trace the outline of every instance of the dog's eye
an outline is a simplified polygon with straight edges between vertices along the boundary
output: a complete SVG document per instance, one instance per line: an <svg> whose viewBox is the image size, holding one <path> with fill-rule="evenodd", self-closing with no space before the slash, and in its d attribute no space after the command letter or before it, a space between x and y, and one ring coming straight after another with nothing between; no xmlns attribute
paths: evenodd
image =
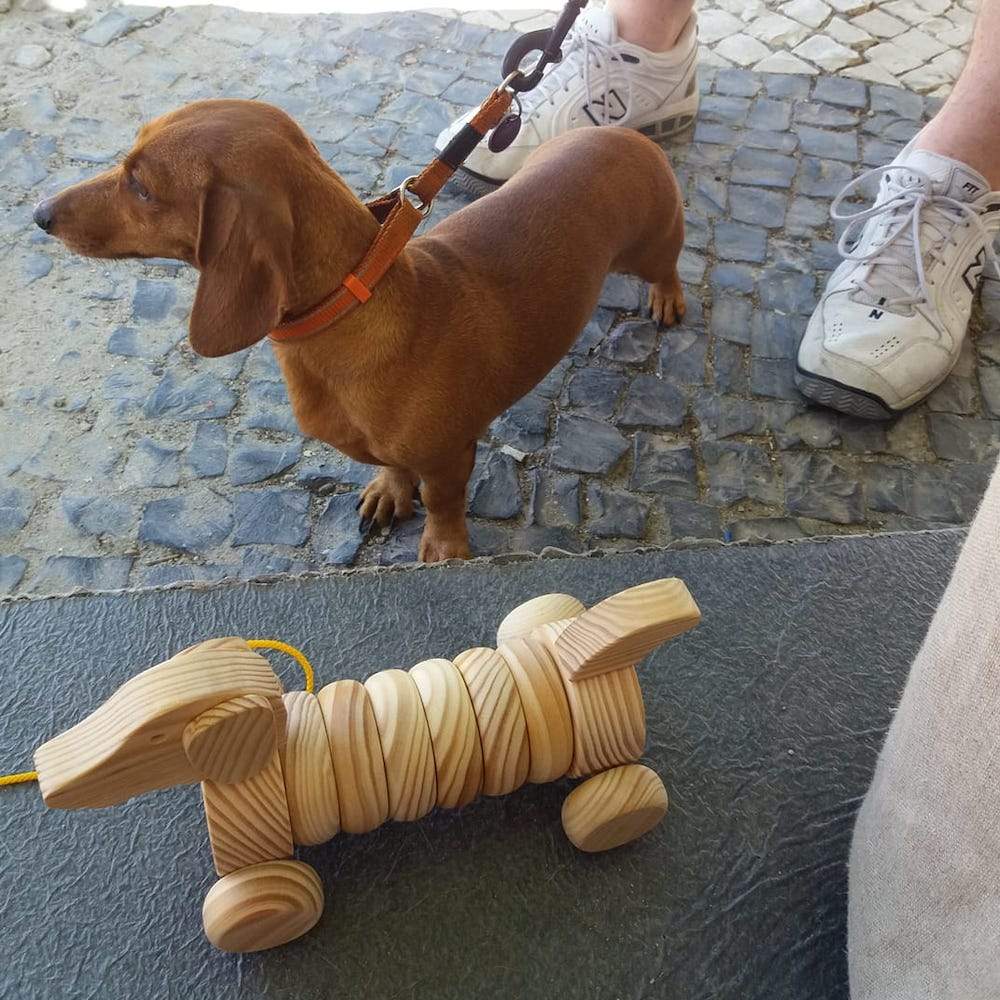
<svg viewBox="0 0 1000 1000"><path fill-rule="evenodd" d="M132 191L143 201L149 200L150 196L149 192L136 177L134 174L130 174L128 180L129 185Z"/></svg>

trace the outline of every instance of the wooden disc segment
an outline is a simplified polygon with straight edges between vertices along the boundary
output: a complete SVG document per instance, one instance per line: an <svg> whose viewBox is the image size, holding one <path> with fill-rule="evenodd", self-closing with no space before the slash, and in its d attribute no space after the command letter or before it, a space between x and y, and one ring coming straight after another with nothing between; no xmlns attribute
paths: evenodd
<svg viewBox="0 0 1000 1000"><path fill-rule="evenodd" d="M388 819L389 807L387 781L379 735L369 696L363 684L355 680L343 679L324 686L317 695L325 723L339 798L341 828L347 833L366 833L376 828Z"/></svg>
<svg viewBox="0 0 1000 1000"><path fill-rule="evenodd" d="M283 696L287 719L286 745L283 760L283 772L294 843L305 845L321 844L335 836L340 831L340 806L329 741L321 707L316 696L305 691L293 691Z"/></svg>
<svg viewBox="0 0 1000 1000"><path fill-rule="evenodd" d="M557 593L538 596L519 605L509 612L501 622L497 631L497 643L498 647L515 638L520 638L530 633L539 626L555 620L572 619L586 610L586 606L576 598L566 594Z"/></svg>
<svg viewBox="0 0 1000 1000"><path fill-rule="evenodd" d="M385 767L388 792L389 818L400 821L417 820L428 813L437 802L437 781L431 736L419 690L410 674L401 669L390 669L371 675L365 682L378 730Z"/></svg>
<svg viewBox="0 0 1000 1000"><path fill-rule="evenodd" d="M460 653L453 662L462 675L472 702L483 754L483 794L493 796L508 794L523 785L527 778L530 762L530 753L526 722L517 688L506 661L495 649L473 648Z"/></svg>
<svg viewBox="0 0 1000 1000"><path fill-rule="evenodd" d="M409 672L418 689L425 713L431 738L437 778L437 804L444 808L458 808L474 800L483 786L483 756L474 708L461 673L449 659L430 659L414 665Z"/></svg>

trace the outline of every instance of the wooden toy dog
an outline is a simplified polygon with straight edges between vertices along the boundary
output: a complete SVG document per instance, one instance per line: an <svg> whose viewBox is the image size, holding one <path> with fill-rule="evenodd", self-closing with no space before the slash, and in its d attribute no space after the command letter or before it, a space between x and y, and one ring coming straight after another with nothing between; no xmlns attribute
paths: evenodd
<svg viewBox="0 0 1000 1000"><path fill-rule="evenodd" d="M285 693L267 661L237 637L202 642L130 679L85 720L36 749L35 759L42 796L49 807L70 809L113 805L147 791L200 780L215 869L221 877L207 894L202 911L206 935L217 948L235 952L261 951L291 941L312 929L323 909L323 889L314 868L292 859L294 844L322 844L340 831L364 834L387 820L417 820L436 806L457 809L480 795L504 795L525 784L594 774L565 799L561 821L570 840L583 851L602 851L634 840L658 823L667 810L667 796L660 777L637 761L645 744L645 714L635 664L660 643L698 624L700 612L681 580L653 581L618 593L589 609L567 594L544 595L519 606L502 621L497 634L498 649L472 648L449 659L427 659L408 670L383 670L364 681L336 680L314 695L303 691Z"/></svg>

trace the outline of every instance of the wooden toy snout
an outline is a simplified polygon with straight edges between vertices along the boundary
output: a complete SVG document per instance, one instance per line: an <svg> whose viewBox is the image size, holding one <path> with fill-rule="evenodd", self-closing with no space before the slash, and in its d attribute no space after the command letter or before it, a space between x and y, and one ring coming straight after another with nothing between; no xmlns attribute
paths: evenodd
<svg viewBox="0 0 1000 1000"><path fill-rule="evenodd" d="M634 665L659 644L698 623L701 614L681 580L657 580L619 593L589 609L568 595L546 595L517 607L499 626L496 649L472 648L451 659L427 659L408 670L382 670L365 681L337 680L314 695L300 690L284 694L271 668L240 639L213 640L190 649L130 680L88 718L38 749L35 757L45 803L64 809L113 804L145 791L200 779L213 858L219 878L204 901L203 916L207 937L222 950L251 951L274 947L309 931L324 907L322 885L312 868L291 859L295 844L320 844L340 832L365 833L389 819L417 820L436 806L455 809L482 795L505 795L524 783L596 775L572 790L563 807L563 825L569 839L583 851L605 850L632 841L658 823L668 808L666 793L656 772L636 763L645 745L645 711Z"/></svg>

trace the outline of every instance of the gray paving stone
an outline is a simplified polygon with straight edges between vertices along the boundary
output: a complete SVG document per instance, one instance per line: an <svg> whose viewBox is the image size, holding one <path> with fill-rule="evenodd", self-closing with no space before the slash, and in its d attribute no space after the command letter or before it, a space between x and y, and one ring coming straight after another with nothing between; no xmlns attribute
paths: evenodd
<svg viewBox="0 0 1000 1000"><path fill-rule="evenodd" d="M983 399L984 406L988 414L994 417L1000 417L1000 368L993 365L980 365L978 369L978 380ZM998 350L990 360L1000 360L1000 350ZM984 346L981 339L979 345L980 355L984 354ZM996 339L1000 344L1000 338Z"/></svg>
<svg viewBox="0 0 1000 1000"><path fill-rule="evenodd" d="M727 527L726 541L743 542L787 541L807 537L798 521L792 518L764 517L735 520Z"/></svg>
<svg viewBox="0 0 1000 1000"><path fill-rule="evenodd" d="M796 401L801 399L794 382L794 364L792 360L776 359L751 358L751 391L757 395L765 396Z"/></svg>
<svg viewBox="0 0 1000 1000"><path fill-rule="evenodd" d="M785 313L774 310L766 311L761 310L754 313L751 324L751 350L755 358L781 358L790 359L796 356L798 346L807 324L806 316Z"/></svg>
<svg viewBox="0 0 1000 1000"><path fill-rule="evenodd" d="M751 111L747 119L747 124L753 129L759 129L775 131L783 131L789 127L791 115L791 107L789 103L771 98L758 98L754 103Z"/></svg>
<svg viewBox="0 0 1000 1000"><path fill-rule="evenodd" d="M529 503L530 521L535 524L552 527L575 527L581 523L581 480L580 476L546 472L536 469L530 471L531 495Z"/></svg>
<svg viewBox="0 0 1000 1000"><path fill-rule="evenodd" d="M0 555L0 594L10 594L16 592L27 568L27 561L21 557L14 555Z"/></svg>
<svg viewBox="0 0 1000 1000"><path fill-rule="evenodd" d="M958 414L972 414L976 412L977 406L977 394L973 380L953 374L946 379L927 399L928 409L937 412L944 412Z"/></svg>
<svg viewBox="0 0 1000 1000"><path fill-rule="evenodd" d="M93 557L61 555L48 557L32 579L27 590L32 593L50 595L81 591L91 592L123 589L127 584L133 561L127 557Z"/></svg>
<svg viewBox="0 0 1000 1000"><path fill-rule="evenodd" d="M565 552L578 553L584 551L586 547L570 529L562 527L544 527L536 525L529 525L516 530L511 544L512 551L542 553L547 549L554 549Z"/></svg>
<svg viewBox="0 0 1000 1000"><path fill-rule="evenodd" d="M706 376L706 360L708 344L708 338L702 334L678 328L669 332L662 340L659 357L658 371L666 380L683 385L704 385Z"/></svg>
<svg viewBox="0 0 1000 1000"><path fill-rule="evenodd" d="M148 437L143 437L134 446L128 458L123 475L123 482L126 487L154 488L176 486L180 480L180 458L182 449L169 447Z"/></svg>
<svg viewBox="0 0 1000 1000"><path fill-rule="evenodd" d="M628 320L611 329L600 353L611 360L627 363L643 362L649 358L655 347L657 336L657 324L651 320Z"/></svg>
<svg viewBox="0 0 1000 1000"><path fill-rule="evenodd" d="M242 485L261 482L274 478L297 463L302 455L302 441L271 444L263 441L243 440L233 450L228 463L228 480L235 485Z"/></svg>
<svg viewBox="0 0 1000 1000"><path fill-rule="evenodd" d="M699 121L712 122L719 122L737 125L745 123L749 115L751 103L747 98L716 95L707 95L701 99L698 115Z"/></svg>
<svg viewBox="0 0 1000 1000"><path fill-rule="evenodd" d="M266 547L248 547L243 549L239 573L240 579L246 580L255 579L260 579L292 573L306 569L306 564L292 559Z"/></svg>
<svg viewBox="0 0 1000 1000"><path fill-rule="evenodd" d="M733 160L732 183L767 188L789 188L796 172L797 162L793 157L764 150L748 148L744 146L737 151ZM801 145L804 130L800 129L798 133Z"/></svg>
<svg viewBox="0 0 1000 1000"><path fill-rule="evenodd" d="M544 444L547 432L551 401L533 393L522 398L492 424L491 433L500 441L526 452L536 451Z"/></svg>
<svg viewBox="0 0 1000 1000"><path fill-rule="evenodd" d="M798 193L802 195L830 198L835 197L854 175L854 169L848 164L832 159L808 156L802 159L798 177Z"/></svg>
<svg viewBox="0 0 1000 1000"><path fill-rule="evenodd" d="M721 392L743 394L748 393L748 380L746 364L743 348L736 344L722 341L715 344L714 366L716 386Z"/></svg>
<svg viewBox="0 0 1000 1000"><path fill-rule="evenodd" d="M718 538L722 535L719 508L691 501L678 499L664 501L663 508L667 520L671 539L697 538Z"/></svg>
<svg viewBox="0 0 1000 1000"><path fill-rule="evenodd" d="M794 117L797 125L817 126L827 128L855 127L858 123L858 113L831 106L826 103L804 102L797 102L794 108Z"/></svg>
<svg viewBox="0 0 1000 1000"><path fill-rule="evenodd" d="M635 435L633 446L633 465L630 481L631 488L643 491L666 494L673 497L696 499L698 495L697 476L694 452L689 445L670 441L650 433L640 432Z"/></svg>
<svg viewBox="0 0 1000 1000"><path fill-rule="evenodd" d="M781 455L784 472L787 511L795 515L815 518L842 524L858 523L864 520L863 491L860 483L850 471L825 455L803 452L792 452Z"/></svg>
<svg viewBox="0 0 1000 1000"><path fill-rule="evenodd" d="M888 141L905 143L912 139L919 129L919 123L905 118L900 118L889 112L883 112L867 116L861 123L861 132Z"/></svg>
<svg viewBox="0 0 1000 1000"><path fill-rule="evenodd" d="M793 133L753 129L744 133L741 137L741 144L751 148L768 150L785 154L794 153L798 147L798 139Z"/></svg>
<svg viewBox="0 0 1000 1000"><path fill-rule="evenodd" d="M45 277L52 271L52 260L48 255L38 252L33 252L25 255L22 261L22 285L26 287Z"/></svg>
<svg viewBox="0 0 1000 1000"><path fill-rule="evenodd" d="M298 434L299 430L292 411L284 381L254 380L247 386L245 400L243 426L253 429L277 431L292 434Z"/></svg>
<svg viewBox="0 0 1000 1000"><path fill-rule="evenodd" d="M606 423L582 415L560 414L557 422L552 453L552 462L557 468L590 473L606 473L615 465L628 449L628 442L618 430Z"/></svg>
<svg viewBox="0 0 1000 1000"><path fill-rule="evenodd" d="M171 283L140 278L137 280L132 303L132 312L134 320L159 321L165 318L176 301L176 287Z"/></svg>
<svg viewBox="0 0 1000 1000"><path fill-rule="evenodd" d="M598 368L585 368L571 374L566 393L569 407L597 419L609 419L613 414L626 380L620 372Z"/></svg>
<svg viewBox="0 0 1000 1000"><path fill-rule="evenodd" d="M739 144L741 132L731 126L702 120L696 123L693 139L697 143L717 144L724 147L732 147Z"/></svg>
<svg viewBox="0 0 1000 1000"><path fill-rule="evenodd" d="M309 514L309 494L301 490L273 488L243 491L235 495L233 507L233 525L232 546L272 544L299 546L306 542L310 535Z"/></svg>
<svg viewBox="0 0 1000 1000"><path fill-rule="evenodd" d="M918 94L896 87L889 87L882 85L872 85L871 90L871 108L872 112L888 111L902 118L909 119L916 122L921 119L923 111L923 98Z"/></svg>
<svg viewBox="0 0 1000 1000"><path fill-rule="evenodd" d="M132 534L136 527L137 521L136 513L131 504L126 501L104 496L70 494L66 493L60 499L60 506L65 517L71 526L84 535L120 537Z"/></svg>
<svg viewBox="0 0 1000 1000"><path fill-rule="evenodd" d="M705 441L702 445L702 452L707 468L710 499L718 503L726 504L745 499L757 500L769 504L780 502L780 487L766 451L759 446L729 441Z"/></svg>
<svg viewBox="0 0 1000 1000"><path fill-rule="evenodd" d="M734 220L773 229L781 228L784 224L788 201L787 194L783 192L752 187L734 186L729 193L731 215Z"/></svg>
<svg viewBox="0 0 1000 1000"><path fill-rule="evenodd" d="M134 15L121 8L112 8L103 15L80 35L81 40L92 46L104 47L133 29L140 22Z"/></svg>
<svg viewBox="0 0 1000 1000"><path fill-rule="evenodd" d="M624 426L679 427L683 422L686 411L686 400L684 394L674 386L652 374L639 374L633 378L623 399L618 424Z"/></svg>
<svg viewBox="0 0 1000 1000"><path fill-rule="evenodd" d="M139 543L158 544L183 552L197 552L206 550L222 543L230 533L233 524L232 507L228 500L209 494L200 497L180 496L151 501L144 508L139 530Z"/></svg>
<svg viewBox="0 0 1000 1000"><path fill-rule="evenodd" d="M314 545L323 561L329 564L349 565L353 563L364 540L359 530L359 515L356 509L359 501L359 493L349 492L331 497L316 524L313 535Z"/></svg>
<svg viewBox="0 0 1000 1000"><path fill-rule="evenodd" d="M649 512L649 503L625 491L609 488L597 483L589 483L587 493L587 501L589 514L587 527L590 534L598 538L612 538L616 537L637 539L643 537Z"/></svg>
<svg viewBox="0 0 1000 1000"><path fill-rule="evenodd" d="M737 295L720 295L715 298L712 307L710 329L713 336L741 344L749 344L751 336L751 317L753 313L753 305L749 298Z"/></svg>
<svg viewBox="0 0 1000 1000"><path fill-rule="evenodd" d="M812 448L821 449L840 446L840 423L837 414L832 411L817 409L811 409L789 418L775 437L778 447L783 450L790 449L800 444L804 444Z"/></svg>
<svg viewBox="0 0 1000 1000"><path fill-rule="evenodd" d="M839 76L821 76L817 80L813 90L813 100L830 104L862 109L868 105L868 88L864 82Z"/></svg>
<svg viewBox="0 0 1000 1000"><path fill-rule="evenodd" d="M621 274L609 274L604 283L600 297L599 304L610 309L618 309L628 311L637 311L642 305L643 300L642 296L643 292L642 284L634 277Z"/></svg>
<svg viewBox="0 0 1000 1000"><path fill-rule="evenodd" d="M759 75L742 69L724 68L717 73L715 80L715 90L717 94L734 96L751 97L757 94L763 84Z"/></svg>
<svg viewBox="0 0 1000 1000"><path fill-rule="evenodd" d="M840 263L843 258L835 241L819 240L813 240L811 244L812 258L815 268L821 271L833 271Z"/></svg>
<svg viewBox="0 0 1000 1000"><path fill-rule="evenodd" d="M928 419L930 439L933 450L940 458L965 462L979 463L992 459L1000 448L1000 422L964 417L948 413L931 413Z"/></svg>
<svg viewBox="0 0 1000 1000"><path fill-rule="evenodd" d="M755 288L756 277L754 270L746 265L729 263L722 263L714 266L710 271L709 280L714 289L725 292L730 291L749 293ZM713 317L716 312L713 306Z"/></svg>
<svg viewBox="0 0 1000 1000"><path fill-rule="evenodd" d="M185 455L185 470L189 472L196 478L206 478L220 475L225 471L228 459L227 434L225 426L221 423L201 422L197 426L192 442Z"/></svg>
<svg viewBox="0 0 1000 1000"><path fill-rule="evenodd" d="M888 142L873 138L865 138L862 142L862 163L868 167L882 166L893 162L904 147L904 142Z"/></svg>
<svg viewBox="0 0 1000 1000"><path fill-rule="evenodd" d="M758 291L762 309L807 315L811 314L816 304L816 283L814 275L783 271L766 271L761 277L758 283Z"/></svg>
<svg viewBox="0 0 1000 1000"><path fill-rule="evenodd" d="M473 556L488 555L494 555L511 551L512 545L512 533L509 527L486 522L470 522L468 527L470 550Z"/></svg>
<svg viewBox="0 0 1000 1000"><path fill-rule="evenodd" d="M725 260L731 260L763 263L767 255L767 231L763 228L737 223L725 223L720 221L715 224L715 250L719 257Z"/></svg>
<svg viewBox="0 0 1000 1000"><path fill-rule="evenodd" d="M561 394L569 371L574 367L575 361L570 357L566 357L554 367L544 379L535 387L534 392L545 399L555 399Z"/></svg>
<svg viewBox="0 0 1000 1000"><path fill-rule="evenodd" d="M235 394L217 377L206 372L183 378L172 370L167 372L145 402L144 413L147 418L167 418L183 421L221 418L229 415L236 403Z"/></svg>
<svg viewBox="0 0 1000 1000"><path fill-rule="evenodd" d="M34 504L33 498L27 491L13 487L0 489L0 537L9 537L18 533L28 523Z"/></svg>
<svg viewBox="0 0 1000 1000"><path fill-rule="evenodd" d="M841 160L853 163L858 160L858 141L854 132L840 132L800 125L797 131L801 151L806 155Z"/></svg>
<svg viewBox="0 0 1000 1000"><path fill-rule="evenodd" d="M811 77L789 74L764 74L765 89L769 96L780 98L804 98L809 94L812 83Z"/></svg>
<svg viewBox="0 0 1000 1000"><path fill-rule="evenodd" d="M725 183L709 175L695 177L690 207L704 214L709 218L713 218L725 215L728 201L728 188Z"/></svg>
<svg viewBox="0 0 1000 1000"><path fill-rule="evenodd" d="M180 327L170 330L138 330L132 327L121 326L114 330L107 343L108 353L128 357L135 357L155 360L165 357L186 335L186 331Z"/></svg>
<svg viewBox="0 0 1000 1000"><path fill-rule="evenodd" d="M488 456L477 479L470 486L470 511L474 516L495 519L508 519L518 516L522 508L522 504L516 464L510 456L498 451L493 451Z"/></svg>

